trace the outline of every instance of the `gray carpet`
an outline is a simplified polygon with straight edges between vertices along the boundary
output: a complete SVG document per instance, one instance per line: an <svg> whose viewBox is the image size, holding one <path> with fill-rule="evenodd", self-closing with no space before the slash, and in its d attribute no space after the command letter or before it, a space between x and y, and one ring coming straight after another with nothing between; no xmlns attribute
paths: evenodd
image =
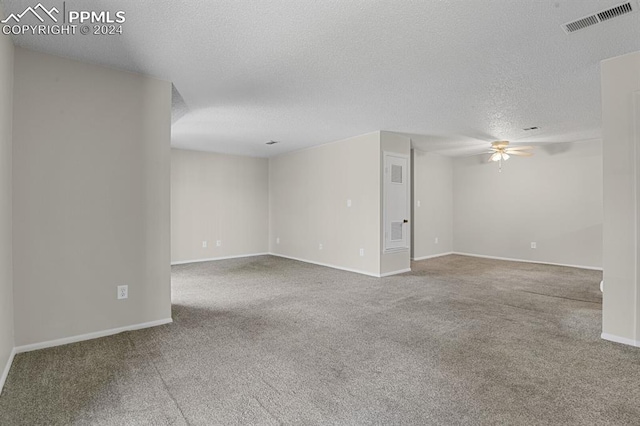
<svg viewBox="0 0 640 426"><path fill-rule="evenodd" d="M413 273L379 279L268 256L173 267L174 324L18 355L0 399L0 425L39 424L306 424L636 424L640 422L640 350L600 340L601 301L599 272L560 267L451 256L413 263Z"/></svg>

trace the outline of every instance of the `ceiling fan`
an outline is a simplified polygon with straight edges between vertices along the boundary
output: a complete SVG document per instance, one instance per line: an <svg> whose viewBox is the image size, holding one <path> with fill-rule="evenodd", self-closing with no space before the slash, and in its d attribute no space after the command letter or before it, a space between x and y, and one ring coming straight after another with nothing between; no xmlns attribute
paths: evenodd
<svg viewBox="0 0 640 426"><path fill-rule="evenodd" d="M531 146L515 146L509 147L509 141L495 141L491 143L491 149L487 153L491 154L488 161L499 162L499 172L501 172L502 166L502 161L508 160L512 155L515 156L529 157L533 155L533 152L526 151L535 148Z"/></svg>

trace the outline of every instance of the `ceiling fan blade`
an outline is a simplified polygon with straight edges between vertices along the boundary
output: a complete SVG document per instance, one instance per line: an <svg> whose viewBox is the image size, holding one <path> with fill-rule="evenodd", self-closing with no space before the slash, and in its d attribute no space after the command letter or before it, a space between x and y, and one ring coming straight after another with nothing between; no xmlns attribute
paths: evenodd
<svg viewBox="0 0 640 426"><path fill-rule="evenodd" d="M515 145L517 146L511 146L506 149L509 150L521 150L534 149L534 147L532 146L519 146Z"/></svg>
<svg viewBox="0 0 640 426"><path fill-rule="evenodd" d="M464 155L460 156L460 158L464 158L473 157L480 155L493 154L493 151L482 151L484 152L480 152Z"/></svg>
<svg viewBox="0 0 640 426"><path fill-rule="evenodd" d="M519 156L529 157L534 155L534 154L530 152L516 151L507 150L506 153L510 155Z"/></svg>

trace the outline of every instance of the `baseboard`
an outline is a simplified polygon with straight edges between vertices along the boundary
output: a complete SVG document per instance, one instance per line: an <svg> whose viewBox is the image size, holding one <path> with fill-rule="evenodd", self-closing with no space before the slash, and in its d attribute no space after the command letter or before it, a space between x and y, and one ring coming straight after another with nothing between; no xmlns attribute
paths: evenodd
<svg viewBox="0 0 640 426"><path fill-rule="evenodd" d="M0 394L1 396L4 385L9 373L14 358L16 353L16 348L13 348L8 359L1 376L0 377Z"/></svg>
<svg viewBox="0 0 640 426"><path fill-rule="evenodd" d="M268 253L270 255L303 262L331 268L345 271L350 272L361 274L378 278L380 278L380 274L376 274L365 271L333 265L309 260L280 254L272 253Z"/></svg>
<svg viewBox="0 0 640 426"><path fill-rule="evenodd" d="M171 265L178 265L194 263L222 260L241 258L259 256L268 255L271 253L264 252L262 253L248 254L229 256L210 258L198 259L182 261L172 262Z"/></svg>
<svg viewBox="0 0 640 426"><path fill-rule="evenodd" d="M390 276L404 273L409 272L411 272L411 268L407 268L405 269L400 270L384 273L379 275L379 277L386 277Z"/></svg>
<svg viewBox="0 0 640 426"><path fill-rule="evenodd" d="M108 336L128 331L132 331L171 323L173 322L172 318L165 319L137 324L90 333L63 338L37 343L14 347L15 354L26 352L74 343Z"/></svg>
<svg viewBox="0 0 640 426"><path fill-rule="evenodd" d="M602 339L617 343L623 344L636 347L640 347L640 341L635 340L622 337L606 333L602 333L601 336Z"/></svg>
<svg viewBox="0 0 640 426"><path fill-rule="evenodd" d="M414 258L411 258L412 261L418 261L435 258L450 255L455 253L453 252L447 252L445 253L435 254L431 255Z"/></svg>
<svg viewBox="0 0 640 426"><path fill-rule="evenodd" d="M547 265L569 267L582 269L602 271L604 269L601 267L596 267L588 266L557 263L542 261L511 258L492 256L460 252L452 252L451 254L466 256L499 260L518 262L539 264L543 264Z"/></svg>

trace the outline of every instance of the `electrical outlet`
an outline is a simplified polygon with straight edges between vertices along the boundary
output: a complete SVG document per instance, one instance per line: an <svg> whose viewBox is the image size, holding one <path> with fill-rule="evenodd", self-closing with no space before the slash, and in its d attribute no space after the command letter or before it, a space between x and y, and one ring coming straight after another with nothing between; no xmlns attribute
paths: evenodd
<svg viewBox="0 0 640 426"><path fill-rule="evenodd" d="M208 244L207 241L202 241L202 248L207 248Z"/></svg>
<svg viewBox="0 0 640 426"><path fill-rule="evenodd" d="M216 242L216 246L219 247L223 246L222 245L222 241L221 240L217 240Z"/></svg>
<svg viewBox="0 0 640 426"><path fill-rule="evenodd" d="M278 236L276 239L276 244L280 244L280 239Z"/></svg>
<svg viewBox="0 0 640 426"><path fill-rule="evenodd" d="M319 248L318 246L319 250L323 250L323 244L321 243L319 243Z"/></svg>
<svg viewBox="0 0 640 426"><path fill-rule="evenodd" d="M440 243L439 242L439 238L437 237L435 237L434 242L436 244Z"/></svg>
<svg viewBox="0 0 640 426"><path fill-rule="evenodd" d="M536 249L537 247L537 243L535 242L531 242L531 249Z"/></svg>
<svg viewBox="0 0 640 426"><path fill-rule="evenodd" d="M352 205L352 201L353 200L349 199L347 201L347 207L351 207Z"/></svg>
<svg viewBox="0 0 640 426"><path fill-rule="evenodd" d="M122 286L117 286L117 299L127 299L128 297L128 285L120 285Z"/></svg>
<svg viewBox="0 0 640 426"><path fill-rule="evenodd" d="M363 257L364 255L364 248L361 248L359 251L360 256Z"/></svg>
<svg viewBox="0 0 640 426"><path fill-rule="evenodd" d="M417 203L417 207L421 207L421 201L418 200Z"/></svg>

